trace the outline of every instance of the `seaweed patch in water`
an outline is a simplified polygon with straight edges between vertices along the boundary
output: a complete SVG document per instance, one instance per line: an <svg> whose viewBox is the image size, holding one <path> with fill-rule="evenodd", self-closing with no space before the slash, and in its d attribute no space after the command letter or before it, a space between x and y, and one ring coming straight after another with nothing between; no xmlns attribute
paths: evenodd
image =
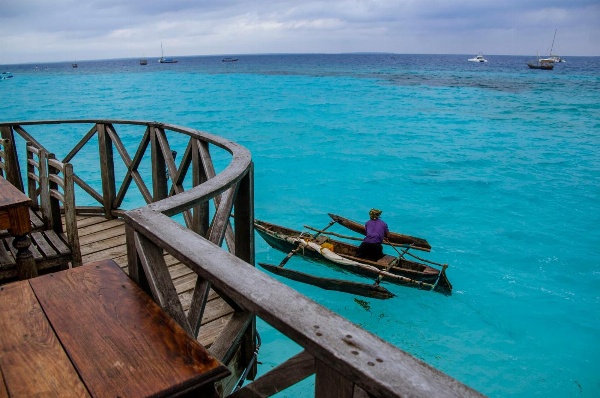
<svg viewBox="0 0 600 398"><path fill-rule="evenodd" d="M369 302L355 298L354 297L354 301L364 309L369 312L370 312L370 306Z"/></svg>

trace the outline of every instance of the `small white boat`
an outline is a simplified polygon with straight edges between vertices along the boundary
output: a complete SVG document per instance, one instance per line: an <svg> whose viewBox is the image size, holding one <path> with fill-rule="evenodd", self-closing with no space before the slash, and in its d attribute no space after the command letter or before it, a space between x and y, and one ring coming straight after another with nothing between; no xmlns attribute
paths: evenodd
<svg viewBox="0 0 600 398"><path fill-rule="evenodd" d="M473 62L487 62L487 61L482 54L483 53L479 53L479 55L478 55L473 58L468 59L468 61Z"/></svg>
<svg viewBox="0 0 600 398"><path fill-rule="evenodd" d="M13 74L11 72L5 71L7 72L1 72L0 75L0 80L3 80L8 79L13 77Z"/></svg>

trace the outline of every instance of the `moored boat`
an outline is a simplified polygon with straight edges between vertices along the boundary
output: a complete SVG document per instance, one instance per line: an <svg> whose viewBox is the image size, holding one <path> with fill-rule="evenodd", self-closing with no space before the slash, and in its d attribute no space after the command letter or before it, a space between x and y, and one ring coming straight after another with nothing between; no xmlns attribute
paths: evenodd
<svg viewBox="0 0 600 398"><path fill-rule="evenodd" d="M472 58L469 58L468 61L473 62L478 62L482 63L487 62L487 61L482 54L483 53L479 53L478 55Z"/></svg>
<svg viewBox="0 0 600 398"><path fill-rule="evenodd" d="M378 262L356 257L358 246L345 242L332 239L323 231L314 235L255 219L254 227L258 234L272 247L285 253L289 253L287 258L296 253L309 260L336 267L355 274L373 278L377 285L380 281L427 290L431 290L447 295L451 294L452 286L446 275L446 265L437 264L441 269L417 261L407 260L406 257L410 256L417 257L407 252L409 248L403 250L402 254L397 257L385 254ZM263 267L273 272L271 268ZM304 273L305 278L310 276Z"/></svg>
<svg viewBox="0 0 600 398"><path fill-rule="evenodd" d="M164 53L162 45L162 41L161 44L161 56L158 61L160 63L176 63L179 61L171 58L166 58L164 57Z"/></svg>
<svg viewBox="0 0 600 398"><path fill-rule="evenodd" d="M531 69L552 70L554 67L554 63L553 61L549 61L545 59L536 59L538 60L531 61L527 63L528 67Z"/></svg>
<svg viewBox="0 0 600 398"><path fill-rule="evenodd" d="M541 59L539 60L548 63L557 63L566 62L565 60L558 55L554 54L553 53L554 46L557 30L556 28L554 35L552 43L550 49L550 53L548 56Z"/></svg>

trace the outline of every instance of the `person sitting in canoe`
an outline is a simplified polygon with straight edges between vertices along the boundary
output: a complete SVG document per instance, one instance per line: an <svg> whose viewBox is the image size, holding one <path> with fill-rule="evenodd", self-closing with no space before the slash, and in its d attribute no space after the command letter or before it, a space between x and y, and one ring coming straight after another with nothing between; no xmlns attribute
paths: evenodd
<svg viewBox="0 0 600 398"><path fill-rule="evenodd" d="M369 212L370 219L365 223L366 235L362 242L357 250L356 256L362 258L374 261L378 260L384 256L383 251L382 242L389 232L388 226L380 217L383 211L376 209L371 209Z"/></svg>

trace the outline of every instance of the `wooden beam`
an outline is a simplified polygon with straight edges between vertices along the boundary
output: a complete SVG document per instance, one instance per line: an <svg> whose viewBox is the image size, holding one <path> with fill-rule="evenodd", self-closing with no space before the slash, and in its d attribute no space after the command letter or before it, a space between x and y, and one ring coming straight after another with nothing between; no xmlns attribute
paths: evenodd
<svg viewBox="0 0 600 398"><path fill-rule="evenodd" d="M225 364L229 363L235 352L238 348L244 334L248 327L252 322L253 318L253 314L244 310L243 312L235 312L217 339L210 348L209 351L213 356Z"/></svg>
<svg viewBox="0 0 600 398"><path fill-rule="evenodd" d="M165 158L161 149L158 136L164 135L163 127L153 126L150 130L151 159L153 194L153 202L159 201L166 198L168 194L167 183L167 176L165 164Z"/></svg>
<svg viewBox="0 0 600 398"><path fill-rule="evenodd" d="M22 192L25 192L23 185L16 147L14 139L14 133L10 126L0 126L0 132L1 136L4 140L4 165L6 174L5 179Z"/></svg>
<svg viewBox="0 0 600 398"><path fill-rule="evenodd" d="M278 393L301 381L315 373L315 358L304 350L282 364L273 369L251 383L230 395L229 398L262 398L269 397Z"/></svg>
<svg viewBox="0 0 600 398"><path fill-rule="evenodd" d="M315 398L353 398L354 388L353 382L342 375L320 360L316 360Z"/></svg>
<svg viewBox="0 0 600 398"><path fill-rule="evenodd" d="M134 180L147 204L152 202L151 195L145 183L137 170L137 168L148 145L149 141L148 127L145 132L145 133L140 142L134 160L131 159L119 136L112 125L106 129L113 142L125 165L128 169L112 207L119 208L128 190L132 180Z"/></svg>
<svg viewBox="0 0 600 398"><path fill-rule="evenodd" d="M208 179L200 154L201 147L205 147L202 151L208 153L208 143L204 143L196 139L191 139L192 175L192 183L193 187L197 187L207 181ZM208 200L195 206L193 210L192 230L199 234L201 236L205 237L209 227L209 205Z"/></svg>
<svg viewBox="0 0 600 398"><path fill-rule="evenodd" d="M90 130L88 132L75 146L65 157L62 161L63 163L67 163L71 161L73 158L81 149L98 131L97 124L94 124Z"/></svg>
<svg viewBox="0 0 600 398"><path fill-rule="evenodd" d="M210 293L210 282L198 277L195 286L187 318L194 336L198 336L209 293Z"/></svg>
<svg viewBox="0 0 600 398"><path fill-rule="evenodd" d="M212 221L208 234L208 240L220 246L221 246L226 233L227 228L230 224L229 220L235 197L237 190L237 185L232 187L224 193Z"/></svg>
<svg viewBox="0 0 600 398"><path fill-rule="evenodd" d="M103 203L105 210L105 215L108 219L112 219L112 206L116 195L115 192L115 176L113 150L112 141L106 131L106 124L98 124L98 142L101 170Z"/></svg>
<svg viewBox="0 0 600 398"><path fill-rule="evenodd" d="M254 217L254 165L252 162L244 178L240 181L234 205L235 212L234 216L235 232L235 250L231 252L241 259L252 265L255 265Z"/></svg>
<svg viewBox="0 0 600 398"><path fill-rule="evenodd" d="M241 260L175 222L165 215L155 211L153 207L134 209L126 213L125 218L136 230L161 247L229 297L293 340L307 351L340 375L358 385L370 394L381 397L428 397L432 395L450 397L482 397L479 393L354 324ZM340 390L346 391L340 381Z"/></svg>
<svg viewBox="0 0 600 398"><path fill-rule="evenodd" d="M162 250L142 235L136 233L134 236L137 253L151 289L154 300L178 323L184 328L189 335L195 338L180 301L165 263Z"/></svg>

